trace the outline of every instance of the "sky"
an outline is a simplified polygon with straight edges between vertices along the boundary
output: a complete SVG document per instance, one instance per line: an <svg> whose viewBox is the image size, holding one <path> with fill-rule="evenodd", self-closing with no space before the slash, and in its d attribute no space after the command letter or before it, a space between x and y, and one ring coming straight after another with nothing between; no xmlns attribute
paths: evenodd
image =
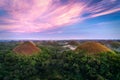
<svg viewBox="0 0 120 80"><path fill-rule="evenodd" d="M57 40L82 39L120 39L120 0L0 0L0 40Z"/></svg>

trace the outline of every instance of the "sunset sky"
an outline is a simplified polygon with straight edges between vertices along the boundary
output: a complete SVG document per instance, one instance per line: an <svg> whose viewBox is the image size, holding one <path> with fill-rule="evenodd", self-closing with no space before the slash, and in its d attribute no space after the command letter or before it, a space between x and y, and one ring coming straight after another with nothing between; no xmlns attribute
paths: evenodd
<svg viewBox="0 0 120 80"><path fill-rule="evenodd" d="M120 0L0 0L0 40L20 40L24 39L41 40L54 40L73 39L120 39Z"/></svg>

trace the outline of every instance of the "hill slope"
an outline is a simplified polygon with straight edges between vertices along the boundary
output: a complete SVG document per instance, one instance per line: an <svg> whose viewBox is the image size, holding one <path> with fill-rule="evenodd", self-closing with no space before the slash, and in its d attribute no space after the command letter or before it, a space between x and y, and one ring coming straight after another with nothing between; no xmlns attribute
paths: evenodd
<svg viewBox="0 0 120 80"><path fill-rule="evenodd" d="M97 42L86 42L80 45L76 48L76 51L83 51L87 53L94 54L104 52L112 52L112 50L111 50L105 46Z"/></svg>
<svg viewBox="0 0 120 80"><path fill-rule="evenodd" d="M32 54L37 53L41 50L37 47L36 46L33 42L27 41L28 42L24 42L19 45L12 50L16 53L25 54Z"/></svg>

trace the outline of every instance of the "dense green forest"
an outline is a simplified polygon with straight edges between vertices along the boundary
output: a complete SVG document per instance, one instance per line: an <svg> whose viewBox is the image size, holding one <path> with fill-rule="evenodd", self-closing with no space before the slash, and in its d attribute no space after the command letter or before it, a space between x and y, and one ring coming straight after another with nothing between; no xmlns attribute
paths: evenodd
<svg viewBox="0 0 120 80"><path fill-rule="evenodd" d="M84 53L86 52L80 52L70 51L72 50L65 51L61 48L58 46L53 47L51 46L46 47L42 46L39 46L42 52L39 53L39 54L28 56L16 54L13 51L12 53L12 49L16 44L9 46L0 46L0 80L120 80L120 52L110 53L111 52L106 53L102 53L98 55L88 55ZM63 50L62 52L60 51Z"/></svg>

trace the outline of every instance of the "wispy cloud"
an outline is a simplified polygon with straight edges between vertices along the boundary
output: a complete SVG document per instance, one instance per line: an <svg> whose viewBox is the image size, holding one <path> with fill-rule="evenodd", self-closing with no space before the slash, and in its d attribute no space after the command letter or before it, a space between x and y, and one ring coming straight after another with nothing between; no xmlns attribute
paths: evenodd
<svg viewBox="0 0 120 80"><path fill-rule="evenodd" d="M0 25L5 26L3 27L0 26L0 30L4 30L12 32L38 32L47 30L64 26L74 24L74 23L82 21L86 19L100 16L109 14L120 11L120 4L119 0L101 0L98 2L97 2L94 0L65 0L67 1L63 0L0 0L0 10L4 10L7 14L6 13L7 17L1 16L0 17L0 21L5 22L3 23L8 23L11 25L2 25L2 23L0 23ZM84 16L85 15L87 16Z"/></svg>

